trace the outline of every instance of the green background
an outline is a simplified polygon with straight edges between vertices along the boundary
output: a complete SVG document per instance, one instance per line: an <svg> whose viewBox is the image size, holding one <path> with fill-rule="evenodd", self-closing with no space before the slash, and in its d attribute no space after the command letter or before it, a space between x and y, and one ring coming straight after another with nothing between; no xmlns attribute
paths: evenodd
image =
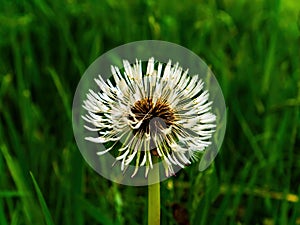
<svg viewBox="0 0 300 225"><path fill-rule="evenodd" d="M72 99L78 82L87 67L101 54L122 44L138 40L157 39L173 42L188 48L196 53L211 67L222 88L226 100L228 116L227 130L223 145L213 165L203 173L199 173L196 164L180 172L174 177L161 183L162 224L256 224L273 225L300 224L300 135L299 131L300 125L300 41L299 37L300 17L300 4L295 0L242 1L226 0L197 1L193 0L184 1L74 1L37 1L0 1L0 225L23 224L27 225L54 224L72 225L95 224L115 225L124 224L147 224L147 187L132 187L115 184L101 177L89 167L80 154L73 137L71 118Z"/></svg>

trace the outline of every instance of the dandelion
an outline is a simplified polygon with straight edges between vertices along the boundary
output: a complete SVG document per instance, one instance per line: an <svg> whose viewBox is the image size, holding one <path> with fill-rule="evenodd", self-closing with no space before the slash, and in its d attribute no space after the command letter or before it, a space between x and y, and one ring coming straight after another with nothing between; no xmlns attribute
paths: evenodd
<svg viewBox="0 0 300 225"><path fill-rule="evenodd" d="M115 66L111 66L112 78L105 81L100 75L94 80L100 88L98 92L90 89L83 106L87 113L82 117L88 124L85 128L96 133L94 137L86 137L85 139L92 142L106 144L107 148L103 151L96 152L101 155L116 151L116 161L121 161L121 170L125 172L130 163L136 165L132 177L136 175L140 167L145 167L146 178L154 163L158 161L163 164L166 176L174 175L174 165L183 168L199 158L199 153L211 144L211 140L216 127L216 117L211 111L212 103L209 99L209 92L204 89L204 82L196 75L192 76L177 63L173 65L170 59L167 64L154 61L151 57L146 63L136 60L135 64L130 64L128 60L124 60L122 70Z"/></svg>

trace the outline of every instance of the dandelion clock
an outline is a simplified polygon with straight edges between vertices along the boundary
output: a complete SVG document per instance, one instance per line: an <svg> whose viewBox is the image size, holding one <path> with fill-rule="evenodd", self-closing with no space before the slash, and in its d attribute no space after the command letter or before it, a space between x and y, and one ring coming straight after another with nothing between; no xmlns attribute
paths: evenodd
<svg viewBox="0 0 300 225"><path fill-rule="evenodd" d="M129 43L113 49L96 59L84 73L76 90L73 103L73 128L76 141L82 155L88 164L102 176L110 180L124 185L139 186L149 185L149 205L159 209L159 182L173 176L180 170L194 163L199 163L199 172L205 170L212 162L219 150L224 136L226 124L226 112L224 99L220 88L215 77L208 67L196 54L181 46L163 41L150 40ZM149 224L159 224L154 218L160 217L150 210L148 216Z"/></svg>

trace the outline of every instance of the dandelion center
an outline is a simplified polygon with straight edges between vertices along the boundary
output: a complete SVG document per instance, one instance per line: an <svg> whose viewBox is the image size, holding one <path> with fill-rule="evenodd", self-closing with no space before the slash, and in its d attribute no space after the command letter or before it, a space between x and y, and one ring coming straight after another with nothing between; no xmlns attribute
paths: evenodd
<svg viewBox="0 0 300 225"><path fill-rule="evenodd" d="M174 112L169 105L166 100L159 99L155 102L153 102L152 98L145 98L138 101L132 106L131 111L134 115L135 119L142 122L141 126L138 129L134 130L135 133L138 132L150 134L152 136L156 134L161 134L162 130L168 128L172 125L175 120Z"/></svg>

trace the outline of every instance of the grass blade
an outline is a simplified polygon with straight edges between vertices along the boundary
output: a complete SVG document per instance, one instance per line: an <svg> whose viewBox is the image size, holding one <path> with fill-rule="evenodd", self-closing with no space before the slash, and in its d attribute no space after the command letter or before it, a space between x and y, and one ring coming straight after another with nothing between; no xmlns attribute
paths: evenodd
<svg viewBox="0 0 300 225"><path fill-rule="evenodd" d="M30 171L30 175L32 179L37 195L39 202L42 208L42 211L45 217L46 224L49 225L54 225L54 223L52 219L51 215L44 198L40 189L35 179L33 174Z"/></svg>

